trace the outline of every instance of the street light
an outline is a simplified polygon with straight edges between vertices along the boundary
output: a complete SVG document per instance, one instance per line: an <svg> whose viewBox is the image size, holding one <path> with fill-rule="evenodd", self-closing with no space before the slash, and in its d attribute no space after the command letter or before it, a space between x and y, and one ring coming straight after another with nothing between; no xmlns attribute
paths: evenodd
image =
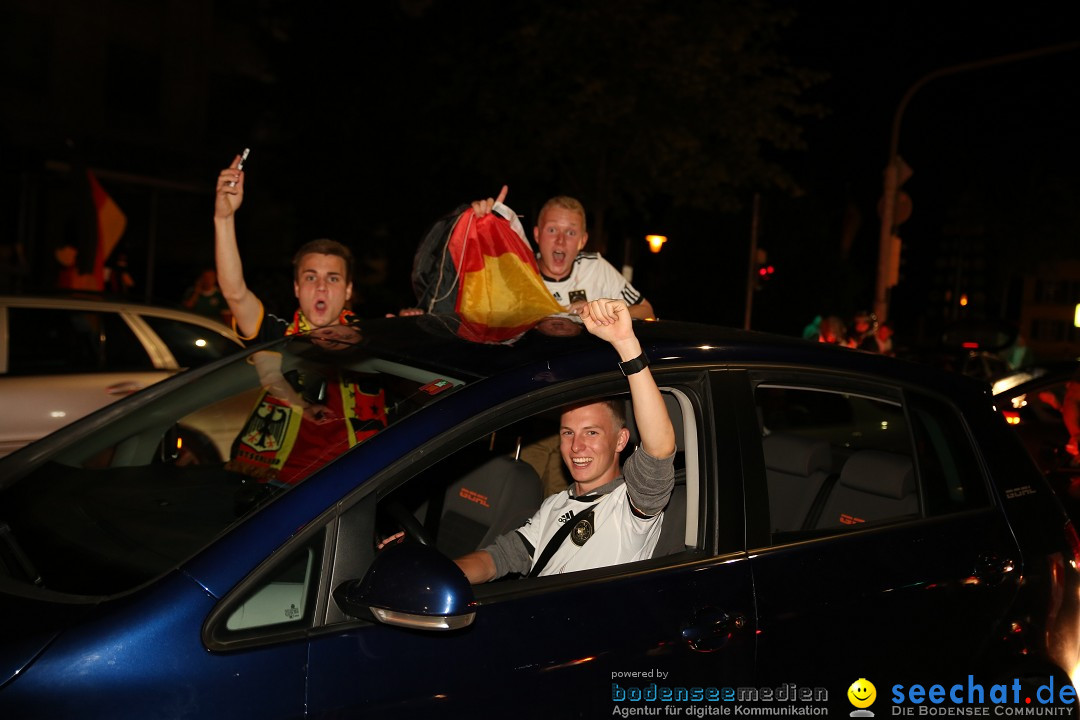
<svg viewBox="0 0 1080 720"><path fill-rule="evenodd" d="M1080 49L1080 42L1072 42L940 68L925 75L909 87L902 98L895 112L892 125L888 160L884 175L884 191L882 203L877 280L874 302L874 310L879 322L885 322L888 314L888 290L899 268L893 266L896 223L897 191L901 183L900 174L903 166L898 154L900 127L903 114L914 94L931 80L959 73L1051 54Z"/></svg>
<svg viewBox="0 0 1080 720"><path fill-rule="evenodd" d="M667 242L668 238L662 235L647 235L645 238L649 245L651 252L655 254L661 251L663 244Z"/></svg>

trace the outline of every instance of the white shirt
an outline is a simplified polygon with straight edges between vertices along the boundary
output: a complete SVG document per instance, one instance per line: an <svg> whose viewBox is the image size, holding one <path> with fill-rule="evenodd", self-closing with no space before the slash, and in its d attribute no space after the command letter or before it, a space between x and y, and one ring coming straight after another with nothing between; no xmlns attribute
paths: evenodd
<svg viewBox="0 0 1080 720"><path fill-rule="evenodd" d="M574 301L581 300L590 301L605 298L621 298L629 306L641 302L643 296L605 259L596 252L580 252L575 259L571 272L565 279L556 281L542 275L546 286L559 304L568 309Z"/></svg>
<svg viewBox="0 0 1080 720"><path fill-rule="evenodd" d="M534 547L534 562L543 551L551 537L567 522L576 523L582 519L584 511L593 504L593 535L582 545L576 545L572 536L565 539L542 570L540 576L626 563L650 558L658 540L663 518L662 513L650 518L643 518L632 511L626 487L624 483L612 491L602 496L598 502L596 498L574 499L566 490L546 499L536 514L517 532Z"/></svg>
<svg viewBox="0 0 1080 720"><path fill-rule="evenodd" d="M495 563L497 577L510 573L528 574L541 556L552 538L566 522L577 524L592 505L593 535L580 545L573 541L574 534L564 537L539 576L613 565L650 558L658 540L663 520L662 511L668 501L674 483L673 454L666 458L653 458L639 446L623 466L624 475L583 498L572 498L573 486L544 500L537 512L518 530L499 536L493 544L484 549L490 553ZM636 513L628 495L631 488L638 499Z"/></svg>

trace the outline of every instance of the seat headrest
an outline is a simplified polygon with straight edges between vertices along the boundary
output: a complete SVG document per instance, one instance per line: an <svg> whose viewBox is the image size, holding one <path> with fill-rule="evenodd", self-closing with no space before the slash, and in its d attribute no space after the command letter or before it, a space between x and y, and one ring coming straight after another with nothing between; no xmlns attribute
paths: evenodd
<svg viewBox="0 0 1080 720"><path fill-rule="evenodd" d="M444 501L443 514L452 511L475 520L485 522L495 513L507 505L521 505L534 511L542 499L540 480L535 470L526 462L500 455L491 458L449 486Z"/></svg>
<svg viewBox="0 0 1080 720"><path fill-rule="evenodd" d="M782 473L807 477L816 472L823 471L828 473L832 464L831 449L827 441L784 433L773 433L763 438L763 448L766 468Z"/></svg>
<svg viewBox="0 0 1080 720"><path fill-rule="evenodd" d="M676 451L684 451L684 430L682 409L676 397L668 391L662 394L674 430L676 443ZM640 443L640 438L634 417L632 403L628 398L625 402L626 426L630 433L630 437L627 447L632 448Z"/></svg>
<svg viewBox="0 0 1080 720"><path fill-rule="evenodd" d="M842 468L839 481L842 485L864 492L892 499L901 499L913 493L915 489L914 470L910 457L874 450L861 450L849 458Z"/></svg>

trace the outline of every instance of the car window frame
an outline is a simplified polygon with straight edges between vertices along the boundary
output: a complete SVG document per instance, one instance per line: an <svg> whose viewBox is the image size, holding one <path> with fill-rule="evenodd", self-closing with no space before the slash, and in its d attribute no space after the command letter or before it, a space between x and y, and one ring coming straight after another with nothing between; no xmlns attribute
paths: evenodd
<svg viewBox="0 0 1080 720"><path fill-rule="evenodd" d="M371 477L317 517L308 528L277 549L225 595L208 616L202 627L202 641L212 651L236 651L374 624L368 620L348 616L331 597L334 589L345 581L361 578L375 555L356 543L373 534L376 503L403 484L492 432L569 402L586 398L628 394L624 376L610 373L571 380L490 407L469 421L447 429ZM477 595L479 605L598 581L632 572L647 572L660 568L715 560L714 516L711 508L715 506L713 437L711 391L706 367L659 368L654 374L660 388L671 388L687 396L697 423L699 512L706 516L698 519L697 548L661 557L618 566L505 583ZM240 634L223 630L228 617L252 589L267 581L281 563L316 532L327 532L312 625L302 629L273 626L247 630ZM481 383L467 388L474 392L484 392Z"/></svg>
<svg viewBox="0 0 1080 720"><path fill-rule="evenodd" d="M759 385L783 385L817 391L841 393L897 403L902 409L907 425L907 434L915 473L920 512L919 517L869 525L842 532L826 532L804 539L811 542L878 530L893 524L907 525L939 521L943 518L972 513L995 512L999 501L993 487L991 474L967 419L953 398L923 386L914 387L900 380L885 380L879 377L855 374L841 370L775 365L747 367L750 393L753 398ZM950 408L978 465L978 471L987 501L984 505L941 514L929 514L926 502L922 458L918 451L915 435L915 419L911 416L912 395L923 396ZM764 513L759 512L751 518L748 505L748 551L773 549L785 545L772 542L768 519L768 491L760 432L758 427L758 438L751 437L746 453L754 459L755 488L748 488L748 494L764 495Z"/></svg>
<svg viewBox="0 0 1080 720"><path fill-rule="evenodd" d="M157 350L159 342L150 335L148 326L134 322L129 312L119 308L86 304L61 305L28 303L4 306L0 335L3 339L3 355L0 373L6 377L21 377L63 375L98 375L108 373L144 373L176 370L175 363L171 366L162 364L160 354ZM12 374L11 364L12 342L11 334L12 320L11 311L22 312L59 313L69 316L79 314L99 316L104 323L109 316L130 332L136 346L140 348L147 363L146 367L122 367L117 369L101 366L92 368L78 367L52 372L20 372ZM105 346L98 346L99 351Z"/></svg>
<svg viewBox="0 0 1080 720"><path fill-rule="evenodd" d="M376 491L379 501L412 478L470 444L504 427L571 402L611 396L629 396L625 378L620 374L611 373L565 382L535 394L525 403L512 402L492 408L474 422L460 428L454 444L444 438L435 439L440 449L424 447L425 462L399 471L395 477L383 480ZM695 416L697 437L698 511L711 519L706 503L713 497L710 449L712 444L709 425L703 419L709 417L711 405L705 368L653 368L653 374L661 390L672 389L686 397ZM626 564L545 577L529 578L473 586L479 604L490 603L556 588L581 584L624 574ZM696 548L666 556L629 563L631 572L642 571L687 561L689 555L699 554L701 559L712 559L715 540L710 534L710 526L699 517Z"/></svg>

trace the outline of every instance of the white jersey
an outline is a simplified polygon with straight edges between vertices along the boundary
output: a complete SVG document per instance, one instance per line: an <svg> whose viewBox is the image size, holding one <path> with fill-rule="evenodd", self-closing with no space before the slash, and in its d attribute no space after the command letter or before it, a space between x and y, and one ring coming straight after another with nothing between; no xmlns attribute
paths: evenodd
<svg viewBox="0 0 1080 720"><path fill-rule="evenodd" d="M659 537L663 513L645 519L633 511L625 484L621 484L599 500L594 496L578 499L570 496L569 491L561 492L546 499L536 514L517 532L534 548L533 563L565 522L578 523L587 509L593 505L592 533L585 542L579 546L572 529L570 537L565 538L541 572L540 576L607 566L650 558Z"/></svg>
<svg viewBox="0 0 1080 720"><path fill-rule="evenodd" d="M566 308L578 300L590 301L605 298L623 299L629 307L642 301L642 295L605 259L596 252L581 252L576 257L570 274L564 279L558 281L542 276L547 287L559 304Z"/></svg>

